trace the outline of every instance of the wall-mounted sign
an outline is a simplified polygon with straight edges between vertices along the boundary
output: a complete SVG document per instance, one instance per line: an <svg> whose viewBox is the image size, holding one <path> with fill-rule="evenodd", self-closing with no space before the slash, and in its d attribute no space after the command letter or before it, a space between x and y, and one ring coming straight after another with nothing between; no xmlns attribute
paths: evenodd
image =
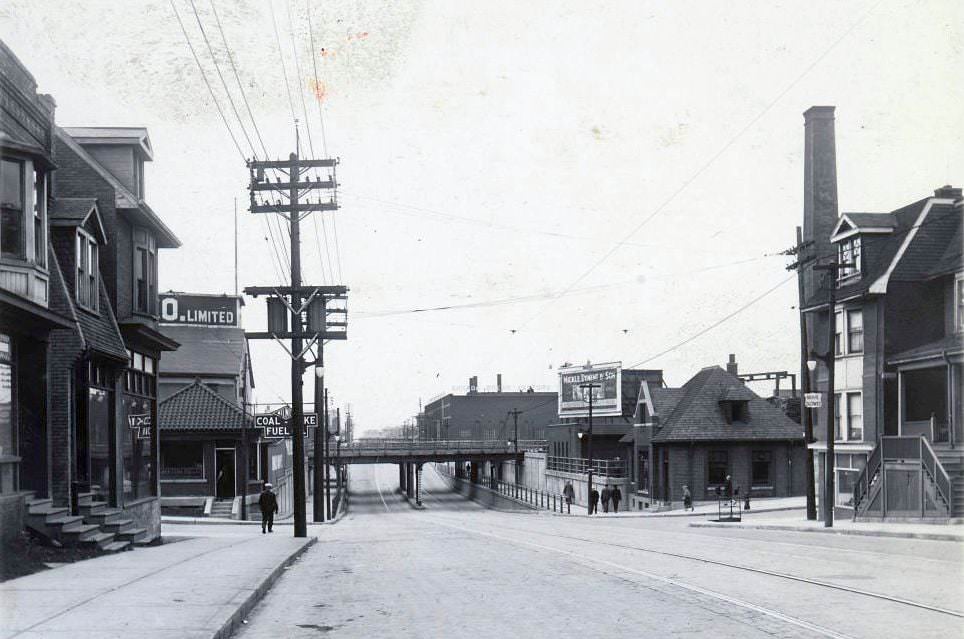
<svg viewBox="0 0 964 639"><path fill-rule="evenodd" d="M281 439L293 437L292 423L290 410L286 407L270 413L255 415L255 423L257 427L262 428L264 439ZM304 438L309 436L309 428L317 427L317 413L307 413L302 416L303 432Z"/></svg>
<svg viewBox="0 0 964 639"><path fill-rule="evenodd" d="M152 417L150 413L142 414L129 414L127 418L130 429L135 432L137 440L146 440L150 439L151 433Z"/></svg>
<svg viewBox="0 0 964 639"><path fill-rule="evenodd" d="M818 392L809 392L804 394L805 406L807 408L820 408L822 405L822 393Z"/></svg>
<svg viewBox="0 0 964 639"><path fill-rule="evenodd" d="M231 296L220 296L174 293L163 293L159 295L160 301L160 319L162 323L213 326L239 326L239 316L240 298Z"/></svg>
<svg viewBox="0 0 964 639"><path fill-rule="evenodd" d="M589 412L589 389L583 387L592 384L597 386L592 389L593 397L593 416L618 416L622 414L621 379L621 362L599 364L559 368L559 383L558 416L563 417L586 417Z"/></svg>

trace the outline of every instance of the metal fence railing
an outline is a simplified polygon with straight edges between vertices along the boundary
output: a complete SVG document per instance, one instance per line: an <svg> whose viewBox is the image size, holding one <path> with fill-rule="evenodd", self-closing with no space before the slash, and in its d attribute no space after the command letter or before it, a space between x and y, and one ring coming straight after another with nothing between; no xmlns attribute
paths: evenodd
<svg viewBox="0 0 964 639"><path fill-rule="evenodd" d="M567 503L564 495L538 489L534 489L523 484L503 481L489 476L480 475L475 483L494 491L508 498L537 508L565 514L571 514L571 502ZM471 482L469 478L458 476L452 473L447 464L436 464L436 470L441 474L457 481Z"/></svg>
<svg viewBox="0 0 964 639"><path fill-rule="evenodd" d="M936 500L946 512L950 512L952 497L952 489L950 477L925 436L884 436L868 457L867 463L857 477L854 488L854 518L867 512L872 502L872 494L879 486L885 496L880 501L881 516L885 516L889 509L887 498L888 462L904 464L919 464L920 484L919 506L921 518L927 514L927 503L925 499L925 476L934 485Z"/></svg>
<svg viewBox="0 0 964 639"><path fill-rule="evenodd" d="M552 456L548 456L546 462L546 470L579 474L588 474L588 459ZM627 476L627 466L625 460L615 459L594 459L592 465L593 475L615 478L623 478Z"/></svg>
<svg viewBox="0 0 964 639"><path fill-rule="evenodd" d="M345 455L412 452L443 453L512 453L518 448L519 452L542 450L547 446L545 440L520 440L517 447L515 442L503 440L442 440L361 438L341 447L341 452Z"/></svg>

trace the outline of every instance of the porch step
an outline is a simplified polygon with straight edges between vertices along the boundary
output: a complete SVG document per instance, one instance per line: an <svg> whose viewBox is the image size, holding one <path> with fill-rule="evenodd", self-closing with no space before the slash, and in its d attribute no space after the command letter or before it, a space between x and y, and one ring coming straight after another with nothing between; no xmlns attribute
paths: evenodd
<svg viewBox="0 0 964 639"><path fill-rule="evenodd" d="M48 498L35 498L31 497L24 501L27 507L28 507L28 511L34 509L38 509L46 507L52 507L52 499Z"/></svg>
<svg viewBox="0 0 964 639"><path fill-rule="evenodd" d="M130 528L134 523L132 519L126 518L121 519L117 519L107 522L101 524L100 527L103 531L118 534Z"/></svg>
<svg viewBox="0 0 964 639"><path fill-rule="evenodd" d="M101 551L105 553L114 553L128 549L132 546L129 541L115 541L100 547Z"/></svg>
<svg viewBox="0 0 964 639"><path fill-rule="evenodd" d="M95 547L102 548L103 546L112 542L115 536L111 533L100 532L98 527L97 532L90 532L77 542L79 546Z"/></svg>
<svg viewBox="0 0 964 639"><path fill-rule="evenodd" d="M84 517L86 523L100 525L114 521L127 519L126 515L122 510L109 508L106 508L100 511L90 514Z"/></svg>
<svg viewBox="0 0 964 639"><path fill-rule="evenodd" d="M89 503L79 504L78 509L81 515L85 516L101 513L109 508L105 502L87 502Z"/></svg>
<svg viewBox="0 0 964 639"><path fill-rule="evenodd" d="M49 505L43 505L41 506L28 508L28 515L35 517L40 517L49 519L68 514L69 510L68 508L57 507L53 507Z"/></svg>
<svg viewBox="0 0 964 639"><path fill-rule="evenodd" d="M50 532L55 536L59 536L64 530L76 525L83 525L83 517L77 516L64 515L59 517L49 518L45 521L45 525Z"/></svg>
<svg viewBox="0 0 964 639"><path fill-rule="evenodd" d="M154 545L158 538L157 536L149 536L145 535L133 541L133 545L136 547L141 547Z"/></svg>
<svg viewBox="0 0 964 639"><path fill-rule="evenodd" d="M81 524L69 528L61 530L61 541L66 545L79 545L95 538L100 532L99 525Z"/></svg>
<svg viewBox="0 0 964 639"><path fill-rule="evenodd" d="M146 536L147 531L143 528L128 528L116 533L116 539L123 541L128 541L135 544L140 539Z"/></svg>
<svg viewBox="0 0 964 639"><path fill-rule="evenodd" d="M88 505L94 502L95 493L91 492L79 492L77 495L78 505L81 506Z"/></svg>

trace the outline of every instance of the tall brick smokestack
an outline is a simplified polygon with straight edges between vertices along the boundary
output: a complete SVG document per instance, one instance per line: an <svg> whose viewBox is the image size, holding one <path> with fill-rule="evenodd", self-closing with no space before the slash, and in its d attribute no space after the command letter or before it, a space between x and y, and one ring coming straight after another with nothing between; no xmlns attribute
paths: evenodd
<svg viewBox="0 0 964 639"><path fill-rule="evenodd" d="M810 253L820 256L829 255L831 247L829 240L832 231L838 220L838 214L834 111L834 106L813 106L804 112L805 124L804 179L804 206L803 241L814 241ZM815 291L822 275L807 267L804 272L804 297L810 299Z"/></svg>

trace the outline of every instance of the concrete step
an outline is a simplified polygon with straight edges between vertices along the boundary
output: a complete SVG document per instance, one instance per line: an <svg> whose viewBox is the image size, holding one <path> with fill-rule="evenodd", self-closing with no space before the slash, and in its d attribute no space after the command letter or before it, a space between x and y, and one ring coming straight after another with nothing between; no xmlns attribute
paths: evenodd
<svg viewBox="0 0 964 639"><path fill-rule="evenodd" d="M133 542L134 547L141 547L154 545L158 540L158 536L150 536L144 535L138 539Z"/></svg>
<svg viewBox="0 0 964 639"><path fill-rule="evenodd" d="M52 499L48 498L36 498L32 497L25 500L25 504L27 505L28 509L48 507L52 507Z"/></svg>
<svg viewBox="0 0 964 639"><path fill-rule="evenodd" d="M84 539L78 541L78 546L97 547L99 548L113 541L115 536L111 533L100 532L99 527L97 532L92 532L86 535Z"/></svg>
<svg viewBox="0 0 964 639"><path fill-rule="evenodd" d="M132 527L133 527L134 521L128 518L125 518L103 523L100 526L103 531L118 534Z"/></svg>
<svg viewBox="0 0 964 639"><path fill-rule="evenodd" d="M127 519L126 513L119 509L106 508L98 512L85 516L85 522L91 524L104 524L113 521Z"/></svg>
<svg viewBox="0 0 964 639"><path fill-rule="evenodd" d="M101 551L105 553L114 553L128 549L132 546L129 541L114 541L100 547Z"/></svg>
<svg viewBox="0 0 964 639"><path fill-rule="evenodd" d="M95 493L91 492L81 492L77 494L78 505L87 505L95 502L94 501Z"/></svg>
<svg viewBox="0 0 964 639"><path fill-rule="evenodd" d="M29 516L43 518L53 518L65 515L69 513L69 509L64 507L55 507L48 505L44 505L42 506L29 508L27 513Z"/></svg>
<svg viewBox="0 0 964 639"><path fill-rule="evenodd" d="M81 515L85 516L101 513L108 509L108 505L103 502L91 502L84 504L80 504L78 508Z"/></svg>
<svg viewBox="0 0 964 639"><path fill-rule="evenodd" d="M128 541L132 543L136 543L141 538L146 536L147 531L143 528L128 528L116 533L116 539L123 541Z"/></svg>
<svg viewBox="0 0 964 639"><path fill-rule="evenodd" d="M64 530L77 525L83 525L83 517L77 516L64 515L59 517L49 518L45 521L45 525L52 534L59 537L59 536Z"/></svg>
<svg viewBox="0 0 964 639"><path fill-rule="evenodd" d="M81 524L61 531L61 541L66 545L75 546L92 540L96 543L95 537L101 533L98 525Z"/></svg>

